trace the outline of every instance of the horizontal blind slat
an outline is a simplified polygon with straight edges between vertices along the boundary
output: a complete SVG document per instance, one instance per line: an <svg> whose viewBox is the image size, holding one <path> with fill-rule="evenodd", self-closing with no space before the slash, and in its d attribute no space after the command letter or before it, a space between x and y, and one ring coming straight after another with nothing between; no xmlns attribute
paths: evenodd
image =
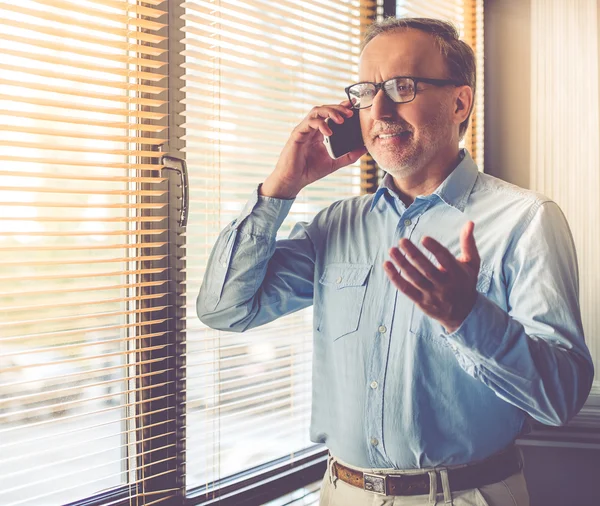
<svg viewBox="0 0 600 506"><path fill-rule="evenodd" d="M15 96L4 94L0 94L0 101L29 104L56 108L64 110L83 111L94 113L110 115L116 115L124 117L141 118L153 120L162 120L166 115L162 113L147 111L131 110L126 107L100 107L96 105L89 105L81 102L75 103L57 100L23 96Z"/></svg>
<svg viewBox="0 0 600 506"><path fill-rule="evenodd" d="M252 60L237 60L226 55L220 56L217 64L210 54L204 54L194 49L188 49L189 54L193 55L193 60L189 59L181 66L189 72L181 78L186 82L195 82L204 78L198 76L199 71L203 74L213 73L216 81L221 70L233 74L237 74L241 77L250 75L255 77L259 76L271 78L273 82L285 85L300 80L299 84L318 86L321 90L328 85L334 90L336 86L342 89L350 83L340 78L338 74L332 73L325 75L315 72L306 72L306 69L299 69L293 66L289 67L271 66L257 69ZM232 111L223 110L219 113L231 113ZM204 104L204 108L210 108L210 104ZM183 116L188 115L187 111L182 111ZM193 112L201 109L200 107Z"/></svg>
<svg viewBox="0 0 600 506"><path fill-rule="evenodd" d="M148 80L156 82L163 79L164 75L159 73L143 71L133 71L128 69L121 65L117 67L102 65L95 63L76 63L59 57L55 57L47 54L42 55L25 51L14 49L2 48L2 51L5 56L11 56L30 61L44 63L51 63L66 67L71 67L79 71L84 70L93 71L114 76L131 77ZM27 69L32 64L23 62L23 66L21 72L27 73ZM161 68L166 63L161 63Z"/></svg>
<svg viewBox="0 0 600 506"><path fill-rule="evenodd" d="M34 128L30 126L18 126L14 124L2 124L3 119L0 115L0 132L5 133L22 133L40 136L45 136L60 137L65 140L76 139L84 139L93 140L99 143L106 142L135 143L141 145L159 146L165 143L166 139L133 136L101 135L90 133L84 133L80 131L73 131L57 129L53 130L49 130L45 128ZM32 147L38 144L31 143ZM68 151L71 149L64 149ZM45 149L43 146L41 149Z"/></svg>
<svg viewBox="0 0 600 506"><path fill-rule="evenodd" d="M38 77L45 77L56 81L60 81L61 86L65 86L69 83L90 85L90 87L108 88L113 90L136 91L155 95L166 91L166 88L157 84L140 84L135 82L131 83L125 80L120 76L115 76L111 79L107 79L96 75L87 75L79 73L67 72L59 72L55 70L29 66L10 64L4 62L0 62L0 69L6 71L5 76L8 80L15 81L23 78L22 74L31 79ZM138 111L130 110L129 115L136 113ZM16 77L14 74L20 74Z"/></svg>
<svg viewBox="0 0 600 506"><path fill-rule="evenodd" d="M43 314L43 312L51 310L55 311L64 308L70 308L76 302L80 306L108 304L138 302L166 297L167 293L157 293L132 297L127 297L87 300L78 299L76 300L58 303L29 305L29 306L6 305L0 308L0 314L3 312L7 312L14 313L28 311L38 311Z"/></svg>
<svg viewBox="0 0 600 506"><path fill-rule="evenodd" d="M62 13L60 14L48 11L2 2L0 5L0 13L3 11L16 13L64 26L67 30L72 26L79 28L83 28L104 34L108 34L135 39L146 42L157 43L162 42L165 38L146 32L134 30L130 30L127 25L140 26L144 26L153 32L165 26L164 24L149 22L136 18L127 19L127 24L123 23L119 23L124 26L115 26L99 22L106 18L98 16L92 21L79 18L74 23L70 23L68 14ZM2 14L5 19L5 24L9 24L10 20L6 14ZM41 2L45 1L54 3L54 0L40 0ZM57 0L58 4L65 4L61 0Z"/></svg>
<svg viewBox="0 0 600 506"><path fill-rule="evenodd" d="M153 46L148 43L142 44L130 41L111 40L101 36L95 36L89 32L73 32L69 33L54 26L46 26L39 24L32 26L31 23L0 17L0 26L5 34L9 29L20 29L23 38L39 41L39 36L43 34L63 40L72 48L73 42L90 44L96 46L99 52L105 52L106 48L112 48L124 51L131 51L141 54L151 56L159 56L165 53L165 49ZM47 40L51 43L53 42L60 44L55 38Z"/></svg>

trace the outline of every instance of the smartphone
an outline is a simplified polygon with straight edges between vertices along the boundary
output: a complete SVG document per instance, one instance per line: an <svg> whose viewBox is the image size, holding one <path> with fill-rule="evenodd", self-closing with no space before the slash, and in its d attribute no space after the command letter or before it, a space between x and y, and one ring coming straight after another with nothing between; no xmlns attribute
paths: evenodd
<svg viewBox="0 0 600 506"><path fill-rule="evenodd" d="M342 124L338 124L329 118L325 119L327 124L333 133L329 136L324 136L324 143L331 158L336 159L352 151L360 148L364 146L360 125L360 120L358 111L354 111L353 115L345 120Z"/></svg>

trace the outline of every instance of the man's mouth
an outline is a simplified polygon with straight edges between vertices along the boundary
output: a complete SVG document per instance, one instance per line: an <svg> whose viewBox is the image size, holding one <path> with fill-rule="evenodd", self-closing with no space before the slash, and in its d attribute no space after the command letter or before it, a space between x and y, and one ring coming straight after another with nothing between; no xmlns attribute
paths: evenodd
<svg viewBox="0 0 600 506"><path fill-rule="evenodd" d="M402 140L406 140L410 135L410 131L406 130L404 131L397 132L391 133L381 133L376 136L376 138L378 138L382 140L391 139L400 137Z"/></svg>

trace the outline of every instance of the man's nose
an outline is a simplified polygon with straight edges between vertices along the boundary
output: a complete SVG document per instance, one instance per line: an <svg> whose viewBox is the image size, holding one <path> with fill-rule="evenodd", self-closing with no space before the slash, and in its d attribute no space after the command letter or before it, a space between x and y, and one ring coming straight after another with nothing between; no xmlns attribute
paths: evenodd
<svg viewBox="0 0 600 506"><path fill-rule="evenodd" d="M378 90L378 91L373 99L372 105L370 109L370 115L372 120L387 120L395 118L397 115L397 104L392 101L382 89Z"/></svg>

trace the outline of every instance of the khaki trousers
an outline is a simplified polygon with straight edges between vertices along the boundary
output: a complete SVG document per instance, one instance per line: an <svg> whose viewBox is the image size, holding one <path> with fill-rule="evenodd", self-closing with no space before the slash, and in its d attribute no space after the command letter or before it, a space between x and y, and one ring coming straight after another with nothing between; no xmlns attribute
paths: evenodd
<svg viewBox="0 0 600 506"><path fill-rule="evenodd" d="M328 466L322 483L319 506L432 506L436 505L467 506L529 506L529 497L524 476L522 471L499 482L474 489L458 491L452 491L447 474L444 470L438 470L443 486L443 490L433 490L430 495L407 496L385 496L366 491L348 484L334 477L331 472L333 462L337 461L347 466L344 462L330 456L328 460ZM426 473L431 475L436 471L428 470L400 471L404 474L419 474ZM348 466L366 472L373 472L373 469L364 469ZM447 469L454 467L450 465Z"/></svg>

